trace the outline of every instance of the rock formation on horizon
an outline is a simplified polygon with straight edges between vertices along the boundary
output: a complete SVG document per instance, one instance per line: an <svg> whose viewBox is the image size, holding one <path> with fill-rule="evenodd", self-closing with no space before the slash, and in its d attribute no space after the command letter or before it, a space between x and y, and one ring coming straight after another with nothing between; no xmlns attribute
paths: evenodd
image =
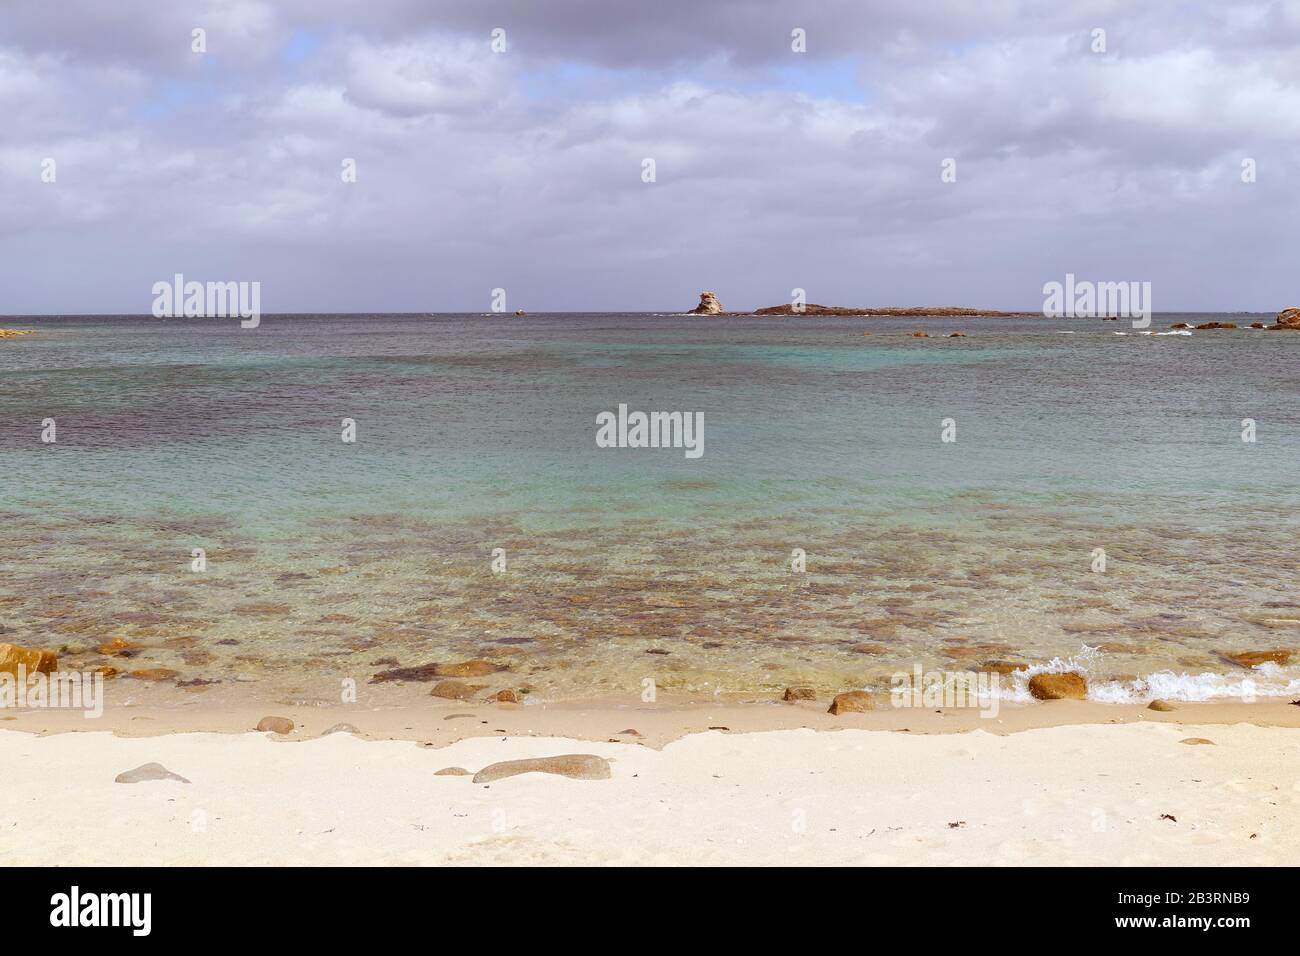
<svg viewBox="0 0 1300 956"><path fill-rule="evenodd" d="M696 314L709 315L720 314L724 312L723 306L719 301L714 293L710 291L705 291L700 293L700 303L686 314Z"/></svg>
<svg viewBox="0 0 1300 956"><path fill-rule="evenodd" d="M1284 310L1278 314L1274 328L1279 329L1291 329L1300 330L1300 308L1290 308Z"/></svg>

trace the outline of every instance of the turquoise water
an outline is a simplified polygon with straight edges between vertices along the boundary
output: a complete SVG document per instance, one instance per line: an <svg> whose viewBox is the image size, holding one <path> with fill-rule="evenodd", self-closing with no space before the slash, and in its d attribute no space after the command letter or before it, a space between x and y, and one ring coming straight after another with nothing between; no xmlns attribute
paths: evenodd
<svg viewBox="0 0 1300 956"><path fill-rule="evenodd" d="M1088 664L1099 679L1156 673L1240 675L1221 653L1300 644L1295 467L1300 458L1300 335L1244 330L1137 336L1125 323L1037 319L703 319L642 315L265 317L253 331L224 320L91 317L5 319L38 335L0 341L1 617L5 640L62 647L71 662L100 663L94 645L119 636L142 648L130 666L173 668L184 677L302 684L305 674L370 676L381 659L411 664L483 655L500 661L544 697L639 692L641 677L697 693L769 691L798 680L829 688L878 683L899 668L1043 662L1101 645ZM598 449L595 416L623 403L634 409L703 412L705 455L692 461L679 449ZM40 442L43 419L57 420L57 443ZM357 421L356 443L340 441L341 419ZM507 572L491 572L492 549L506 549ZM790 572L794 548L807 552L807 573ZM190 571L194 547L207 550L207 571ZM1094 548L1106 549L1106 573L1091 571ZM940 441L943 419L955 420L956 442ZM1240 440L1245 418L1256 420L1257 441ZM1187 317L1157 316L1156 330Z"/></svg>

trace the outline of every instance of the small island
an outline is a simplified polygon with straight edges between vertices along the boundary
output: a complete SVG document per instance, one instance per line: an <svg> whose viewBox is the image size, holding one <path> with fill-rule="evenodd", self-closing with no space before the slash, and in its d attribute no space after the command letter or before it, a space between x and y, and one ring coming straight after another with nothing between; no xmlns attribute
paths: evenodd
<svg viewBox="0 0 1300 956"><path fill-rule="evenodd" d="M808 303L799 308L789 303L757 309L751 312L734 312L725 310L715 294L710 291L701 292L699 305L685 314L696 315L747 316L883 316L916 317L926 316L963 317L1032 317L1042 314L1034 312L1015 312L947 306L937 307L869 307L865 308L832 306Z"/></svg>

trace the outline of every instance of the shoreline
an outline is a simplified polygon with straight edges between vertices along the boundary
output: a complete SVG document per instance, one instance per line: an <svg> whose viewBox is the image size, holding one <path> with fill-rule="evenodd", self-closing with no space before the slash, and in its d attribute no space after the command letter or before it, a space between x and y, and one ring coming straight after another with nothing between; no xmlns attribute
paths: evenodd
<svg viewBox="0 0 1300 956"><path fill-rule="evenodd" d="M548 736L593 742L616 740L659 749L682 738L720 728L731 734L792 730L829 732L852 729L911 735L962 734L981 731L1000 736L1055 727L1150 723L1215 725L1247 724L1259 727L1300 729L1300 707L1284 697L1262 698L1248 704L1240 700L1170 701L1170 710L1152 711L1145 702L1112 703L1093 700L1000 701L995 713L984 714L978 707L892 707L887 696L877 698L877 710L828 714L829 699L782 701L741 695L715 699L662 694L656 703L644 703L633 697L505 703L487 700L447 700L429 696L428 685L410 684L359 689L359 703L342 703L285 694L274 701L236 687L205 701L204 694L144 685L124 694L109 682L102 717L88 719L79 709L0 710L0 729L42 736L105 732L125 738L201 733L250 734L264 717L285 717L294 722L293 732L275 737L282 742L312 740L339 724L354 726L360 739L415 742L426 746L440 746L475 737Z"/></svg>

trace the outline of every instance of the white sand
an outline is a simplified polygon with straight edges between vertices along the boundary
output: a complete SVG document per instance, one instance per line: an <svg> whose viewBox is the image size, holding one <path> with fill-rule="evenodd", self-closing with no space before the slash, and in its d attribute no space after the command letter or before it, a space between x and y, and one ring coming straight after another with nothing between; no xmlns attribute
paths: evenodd
<svg viewBox="0 0 1300 956"><path fill-rule="evenodd" d="M655 750L647 746L545 737L475 737L436 750L408 741L366 741L342 734L301 741L273 740L269 735L197 733L134 738L87 732L38 735L0 731L0 761L7 770L0 792L0 862L8 864L555 864L1293 864L1300 848L1300 736L1294 728L1145 722L1056 726L998 736L985 732L925 735L855 729L694 734ZM579 781L533 774L483 786L433 772L448 765L476 770L494 761L574 752L599 754L613 761L613 780ZM116 774L153 760L193 781L117 784ZM1180 744L1187 737L1209 737L1215 746Z"/></svg>

